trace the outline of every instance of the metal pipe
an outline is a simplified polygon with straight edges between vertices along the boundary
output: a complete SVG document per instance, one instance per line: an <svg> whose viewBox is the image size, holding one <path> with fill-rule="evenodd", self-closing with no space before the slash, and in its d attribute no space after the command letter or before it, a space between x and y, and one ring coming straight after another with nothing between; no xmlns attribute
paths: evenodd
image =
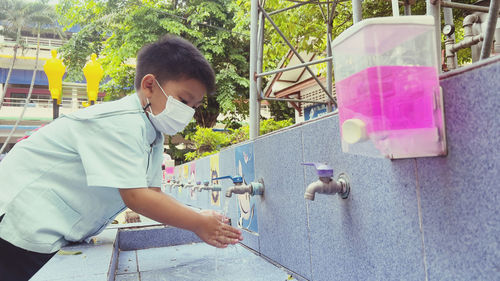
<svg viewBox="0 0 500 281"><path fill-rule="evenodd" d="M301 68L305 66L313 65L325 62L332 61L333 57L330 56L325 58L313 61L308 62L301 64L288 67L260 73L255 76L260 77L262 77L267 76L278 73L296 69Z"/></svg>
<svg viewBox="0 0 500 281"><path fill-rule="evenodd" d="M289 41L284 35L279 28L265 11L262 7L260 7L259 6L260 10L267 19L286 43L292 51L302 63L305 63L305 61L300 55L297 50L293 47ZM306 69L317 83L330 99L335 106L337 106L337 105L333 97L324 86L311 69L307 66L305 66ZM256 0L251 0L254 1Z"/></svg>
<svg viewBox="0 0 500 281"><path fill-rule="evenodd" d="M53 118L54 120L58 118L59 116L59 107L57 99L53 99Z"/></svg>
<svg viewBox="0 0 500 281"><path fill-rule="evenodd" d="M479 35L471 36L465 38L461 41L460 42L453 45L451 47L449 50L449 51L454 53L461 49L467 48L477 44L478 43L482 41L483 41L484 38L482 34Z"/></svg>
<svg viewBox="0 0 500 281"><path fill-rule="evenodd" d="M249 130L250 140L255 139L258 135L259 131L258 127L259 119L259 112L257 94L257 86L255 74L256 74L257 56L257 35L258 13L258 0L251 0L251 7L250 30L251 35L250 38L250 67L249 80L250 84L249 95L249 112L250 118L249 123Z"/></svg>
<svg viewBox="0 0 500 281"><path fill-rule="evenodd" d="M354 24L361 21L362 19L362 11L361 0L352 0L353 19L353 22Z"/></svg>
<svg viewBox="0 0 500 281"><path fill-rule="evenodd" d="M445 25L450 25L454 26L453 15L452 9L450 8L444 7L443 9L444 21ZM446 63L448 68L450 69L454 69L458 65L456 53L453 53L453 56L448 56L448 54L446 54ZM445 40L445 44L452 45L455 43L455 33L454 33ZM451 2L451 0L443 0L446 2Z"/></svg>
<svg viewBox="0 0 500 281"><path fill-rule="evenodd" d="M411 5L409 1L410 0L404 0L404 12L405 16L407 16L411 15Z"/></svg>
<svg viewBox="0 0 500 281"><path fill-rule="evenodd" d="M491 49L493 42L494 38L494 34L496 27L498 16L497 17L499 10L500 4L500 0L493 0L491 1L490 2L490 11L488 15L486 32L483 44L481 51L480 60L484 59L489 57L491 53Z"/></svg>
<svg viewBox="0 0 500 281"><path fill-rule="evenodd" d="M273 15L276 14L292 9L308 4L309 4L314 1L311 1L307 2L303 2L289 7L273 11L269 12L269 15Z"/></svg>
<svg viewBox="0 0 500 281"><path fill-rule="evenodd" d="M398 0L391 0L392 6L393 17L394 16L400 16L399 11L399 5Z"/></svg>
<svg viewBox="0 0 500 281"><path fill-rule="evenodd" d="M488 13L490 8L481 6L466 4L458 3L446 1L441 0L440 3L442 7L462 9L477 12L481 12Z"/></svg>
<svg viewBox="0 0 500 281"><path fill-rule="evenodd" d="M473 28L474 23L478 23L480 22L480 18L478 14L474 13L466 16L463 21L464 34L464 38L463 41L466 42L471 42L473 36L478 35L474 33ZM475 62L479 60L480 54L480 49L478 48L471 48L471 53L472 61ZM478 43L479 42L477 42L472 45L473 44L466 43L464 44L469 44L465 47L470 47Z"/></svg>
<svg viewBox="0 0 500 281"><path fill-rule="evenodd" d="M436 59L439 63L441 56L441 33L440 6L440 2L435 0L426 0L426 14L428 15L432 15L434 18L435 35L436 49L435 51ZM438 67L440 73L442 72L442 68Z"/></svg>

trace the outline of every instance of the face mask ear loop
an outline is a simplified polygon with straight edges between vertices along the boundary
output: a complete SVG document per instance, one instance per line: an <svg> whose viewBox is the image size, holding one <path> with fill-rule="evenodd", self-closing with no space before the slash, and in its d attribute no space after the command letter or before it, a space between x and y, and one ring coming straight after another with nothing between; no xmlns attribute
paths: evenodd
<svg viewBox="0 0 500 281"><path fill-rule="evenodd" d="M147 103L146 106L143 107L144 112L148 112L145 110L152 105L151 104L148 98L146 98Z"/></svg>
<svg viewBox="0 0 500 281"><path fill-rule="evenodd" d="M167 98L167 100L168 100L170 96L165 93L165 92L158 81L158 80L155 79L156 82L158 86L162 92Z"/></svg>

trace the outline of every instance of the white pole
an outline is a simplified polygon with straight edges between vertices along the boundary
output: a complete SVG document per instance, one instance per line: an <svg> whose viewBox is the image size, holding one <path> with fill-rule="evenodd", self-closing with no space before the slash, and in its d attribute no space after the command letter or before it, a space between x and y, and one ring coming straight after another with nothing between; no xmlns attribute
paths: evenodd
<svg viewBox="0 0 500 281"><path fill-rule="evenodd" d="M250 84L249 95L249 107L250 121L249 128L250 140L254 139L258 136L259 132L259 110L259 103L257 97L257 82L255 77L257 65L257 55L258 19L258 0L251 0L251 8L250 31L251 35L250 40L250 69L249 80Z"/></svg>
<svg viewBox="0 0 500 281"><path fill-rule="evenodd" d="M392 6L393 16L395 16L395 17L400 15L399 12L399 7L398 0L392 0Z"/></svg>

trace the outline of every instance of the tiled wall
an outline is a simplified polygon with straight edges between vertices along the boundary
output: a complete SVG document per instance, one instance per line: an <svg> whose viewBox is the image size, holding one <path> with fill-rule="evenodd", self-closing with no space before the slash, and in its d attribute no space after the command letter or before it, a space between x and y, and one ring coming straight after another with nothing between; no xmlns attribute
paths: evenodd
<svg viewBox="0 0 500 281"><path fill-rule="evenodd" d="M244 243L268 258L296 273L296 277L312 280L500 280L500 114L500 57L440 77L444 95L449 153L447 157L394 160L369 158L341 153L338 116L330 116L254 140L255 178L264 177L266 193L257 200L259 235L245 233ZM317 179L313 167L301 166L301 162L326 161L334 168L335 176L342 172L350 177L352 190L349 198L344 200L337 196L317 194L313 202L302 198L307 185ZM221 209L225 201L229 199L229 215L234 222L238 218L236 198L222 198L221 207L209 206L208 196L200 195L196 201L182 200L186 203L205 208ZM220 175L234 175L236 171L234 160L234 146L220 153ZM208 175L209 161L205 158L197 161L197 176L203 181ZM223 191L230 185L230 181L225 181Z"/></svg>

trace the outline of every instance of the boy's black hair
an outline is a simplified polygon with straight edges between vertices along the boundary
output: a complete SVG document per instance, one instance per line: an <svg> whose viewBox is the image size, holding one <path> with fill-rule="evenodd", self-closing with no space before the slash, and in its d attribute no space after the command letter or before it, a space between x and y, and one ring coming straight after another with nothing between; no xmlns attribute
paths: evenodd
<svg viewBox="0 0 500 281"><path fill-rule="evenodd" d="M190 42L177 36L168 35L155 42L142 47L138 54L137 59L135 81L135 86L136 90L140 90L142 78L148 74L154 74L160 84L172 80L177 80L183 78L191 78L200 81L207 88L207 94L212 94L215 90L215 75L213 70L209 63L197 48L193 46Z"/></svg>

